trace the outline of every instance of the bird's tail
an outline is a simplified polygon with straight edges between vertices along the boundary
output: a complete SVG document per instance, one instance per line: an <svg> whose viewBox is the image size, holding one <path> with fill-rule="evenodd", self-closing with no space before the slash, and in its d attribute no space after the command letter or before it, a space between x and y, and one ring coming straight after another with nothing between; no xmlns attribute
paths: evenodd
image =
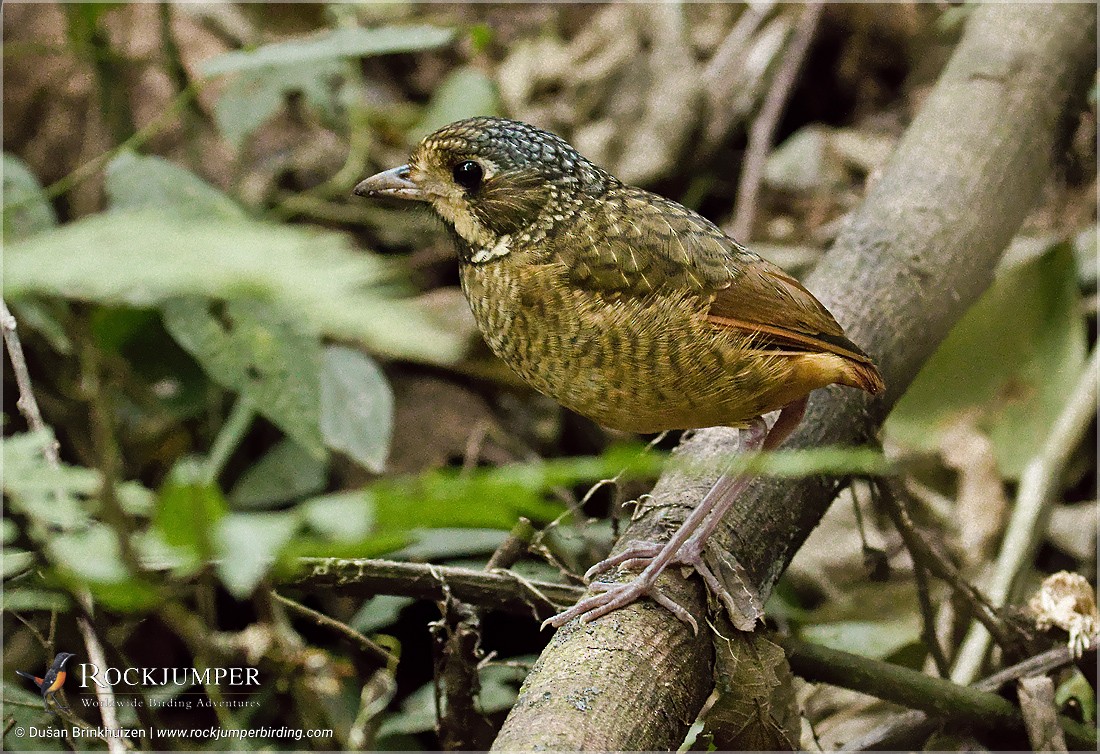
<svg viewBox="0 0 1100 754"><path fill-rule="evenodd" d="M841 384L846 385L864 390L874 395L885 389L885 384L879 372L873 363L867 361L848 359L845 365L844 375L847 379L840 380Z"/></svg>
<svg viewBox="0 0 1100 754"><path fill-rule="evenodd" d="M42 681L43 680L29 673L23 671L15 670L16 674L22 677L30 680L36 684L41 689Z"/></svg>

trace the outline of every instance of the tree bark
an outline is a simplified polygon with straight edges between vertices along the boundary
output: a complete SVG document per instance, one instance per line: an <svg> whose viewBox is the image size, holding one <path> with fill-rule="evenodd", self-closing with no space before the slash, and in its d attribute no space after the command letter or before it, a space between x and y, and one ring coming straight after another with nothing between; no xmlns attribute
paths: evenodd
<svg viewBox="0 0 1100 754"><path fill-rule="evenodd" d="M1052 171L1096 67L1096 7L1091 4L976 6L955 53L882 174L807 284L845 327L848 335L874 357L888 385L885 394L873 400L857 391L834 387L813 394L807 415L787 447L858 444L873 436L889 411L954 324L990 284L995 265ZM583 626L574 622L559 630L534 667L496 741L495 750L651 750L676 748L711 689L711 638L706 627L701 586L676 574L667 579L671 595L692 611L703 630L698 636L648 599ZM835 479L812 478L800 480L760 480L737 501L715 536L745 567L766 596L830 504L838 485ZM665 474L620 542L666 537L715 480ZM710 428L693 434L676 451L694 457L734 451L734 431Z"/></svg>

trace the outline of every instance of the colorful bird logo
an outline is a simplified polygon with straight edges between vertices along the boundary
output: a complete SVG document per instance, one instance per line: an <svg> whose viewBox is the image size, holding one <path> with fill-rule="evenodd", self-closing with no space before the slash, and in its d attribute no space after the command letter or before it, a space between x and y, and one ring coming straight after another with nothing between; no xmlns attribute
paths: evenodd
<svg viewBox="0 0 1100 754"><path fill-rule="evenodd" d="M65 668L66 663L77 655L67 652L60 652L55 657L51 665L42 678L22 671L15 671L18 675L33 681L41 692L45 709L49 711L49 702L52 702L63 711L69 712L68 708L56 694L64 685L67 675Z"/></svg>

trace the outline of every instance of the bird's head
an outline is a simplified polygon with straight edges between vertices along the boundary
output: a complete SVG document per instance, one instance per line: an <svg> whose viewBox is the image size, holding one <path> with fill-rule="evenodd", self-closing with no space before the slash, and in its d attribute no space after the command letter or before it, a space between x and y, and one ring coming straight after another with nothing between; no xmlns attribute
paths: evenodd
<svg viewBox="0 0 1100 754"><path fill-rule="evenodd" d="M59 669L64 667L70 659L76 656L75 654L66 652L60 652L55 656L54 665Z"/></svg>
<svg viewBox="0 0 1100 754"><path fill-rule="evenodd" d="M475 263L506 255L513 244L531 241L531 237L549 232L556 222L567 222L580 205L578 198L585 194L602 193L610 177L557 136L523 123L506 119L481 117L454 122L424 138L413 153L408 164L371 176L354 187L357 195L369 197L388 197L427 202L460 239L460 250Z"/></svg>

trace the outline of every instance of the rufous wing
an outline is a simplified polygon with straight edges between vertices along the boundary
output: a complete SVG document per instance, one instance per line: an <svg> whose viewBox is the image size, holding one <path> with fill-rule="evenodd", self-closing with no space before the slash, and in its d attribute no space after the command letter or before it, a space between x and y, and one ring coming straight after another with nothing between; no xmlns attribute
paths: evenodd
<svg viewBox="0 0 1100 754"><path fill-rule="evenodd" d="M753 334L762 349L793 353L832 353L843 358L843 365L837 376L837 382L876 393L884 388L884 384L870 357L844 335L843 330L826 308L800 283L777 266L761 258L740 265L729 285L717 292L707 314L707 320L720 327L730 327Z"/></svg>

